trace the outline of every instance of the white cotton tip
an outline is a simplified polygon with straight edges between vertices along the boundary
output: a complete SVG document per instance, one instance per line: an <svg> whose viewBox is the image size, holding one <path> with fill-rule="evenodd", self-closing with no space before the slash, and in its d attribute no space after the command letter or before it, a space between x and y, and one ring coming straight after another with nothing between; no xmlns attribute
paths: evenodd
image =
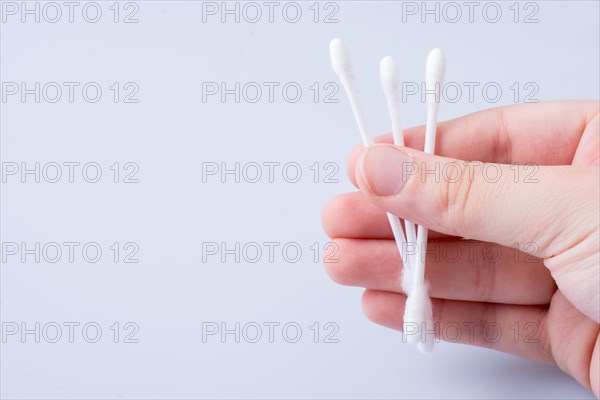
<svg viewBox="0 0 600 400"><path fill-rule="evenodd" d="M436 82L442 83L444 81L445 73L445 66L446 62L444 54L442 50L438 48L433 48L435 49L431 50L427 57L426 64L426 75L425 73L427 87L435 87Z"/></svg>
<svg viewBox="0 0 600 400"><path fill-rule="evenodd" d="M407 262L405 262L402 270L401 279L401 288L404 294L409 295L411 291L412 287L412 278L411 269Z"/></svg>
<svg viewBox="0 0 600 400"><path fill-rule="evenodd" d="M386 97L396 100L399 98L400 79L396 65L393 58L390 56L386 56L381 60L380 65L380 77L382 88Z"/></svg>
<svg viewBox="0 0 600 400"><path fill-rule="evenodd" d="M422 332L421 327L422 311L421 300L417 301L418 296L413 293L411 293L407 298L405 306L405 310L403 318L403 332L408 343L412 344L416 344L420 342Z"/></svg>
<svg viewBox="0 0 600 400"><path fill-rule="evenodd" d="M340 78L344 77L349 78L353 78L353 70L352 61L349 52L344 44L341 39L337 38L331 40L329 45L330 55L332 67L335 72Z"/></svg>
<svg viewBox="0 0 600 400"><path fill-rule="evenodd" d="M417 345L418 350L422 353L425 354L431 353L433 349L434 345L434 344L433 340L429 339L428 340L427 342L419 342Z"/></svg>
<svg viewBox="0 0 600 400"><path fill-rule="evenodd" d="M413 344L423 343L424 345L420 346L420 350L424 350L431 349L435 339L434 332L434 327L432 317L432 307L427 288L425 284L421 284L412 287L410 294L407 298L403 320L403 331L407 342Z"/></svg>
<svg viewBox="0 0 600 400"><path fill-rule="evenodd" d="M366 123L366 119L358 98L358 92L355 85L352 63L349 53L341 39L337 38L330 41L330 55L332 66L346 92L354 114L363 142L365 146L371 145L373 141L371 137Z"/></svg>
<svg viewBox="0 0 600 400"><path fill-rule="evenodd" d="M435 339L434 327L431 300L426 291L424 301L425 303L423 309L423 327L424 333L422 336L421 341L416 345L421 353L429 353L433 350Z"/></svg>

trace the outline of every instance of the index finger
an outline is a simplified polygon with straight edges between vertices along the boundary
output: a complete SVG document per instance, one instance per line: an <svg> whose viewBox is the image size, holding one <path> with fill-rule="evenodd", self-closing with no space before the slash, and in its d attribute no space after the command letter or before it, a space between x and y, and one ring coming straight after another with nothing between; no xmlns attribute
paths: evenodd
<svg viewBox="0 0 600 400"><path fill-rule="evenodd" d="M580 140L587 125L600 112L599 101L566 101L562 102L529 103L485 110L447 121L438 124L436 142L436 155L468 161L476 161L509 164L518 164L534 163L540 165L568 165L573 160ZM405 146L423 150L425 126L419 126L403 130ZM347 171L350 179L356 187L355 170L356 161L365 146L359 145L352 152L348 162ZM393 143L392 134L387 134L375 138L375 143Z"/></svg>

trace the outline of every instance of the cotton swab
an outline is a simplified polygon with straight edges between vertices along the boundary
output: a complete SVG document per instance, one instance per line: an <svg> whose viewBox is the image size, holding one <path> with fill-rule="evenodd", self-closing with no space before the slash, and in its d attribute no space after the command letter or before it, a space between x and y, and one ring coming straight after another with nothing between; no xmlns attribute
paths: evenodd
<svg viewBox="0 0 600 400"><path fill-rule="evenodd" d="M340 80L346 92L363 141L365 147L373 144L373 140L369 133L364 114L358 98L358 92L356 88L352 63L349 53L340 38L336 38L331 41L329 46L332 68Z"/></svg>
<svg viewBox="0 0 600 400"><path fill-rule="evenodd" d="M425 261L428 233L427 227L419 226L417 235L418 253L413 272L413 284L410 295L407 299L404 320L417 323L419 331L429 328L433 331L432 307L424 277L425 267ZM426 153L433 154L435 149L437 122L441 88L444 79L445 69L445 58L443 52L436 48L429 53L426 64L426 96L427 116L424 151ZM421 352L430 352L433 347L434 339L427 333L419 335L424 339L418 343L418 347Z"/></svg>
<svg viewBox="0 0 600 400"><path fill-rule="evenodd" d="M332 66L333 70L338 76L347 94L365 147L369 146L373 144L373 140L368 130L365 117L361 106L359 102L355 82L351 57L341 39L337 38L331 41L329 47ZM402 229L399 218L390 213L386 213L402 260L407 264L404 254L404 249L406 245L406 238Z"/></svg>
<svg viewBox="0 0 600 400"><path fill-rule="evenodd" d="M425 334L408 336L408 342L418 344L418 349L423 353L431 351L434 343L432 309L424 276L428 230L424 227L415 228L413 222L405 221L408 240L417 245L417 255L409 260L404 257L406 241L399 218L388 212L387 214L404 266L402 284L403 290L408 294L403 322L417 324L419 333L423 329L427 330ZM434 154L435 142L440 94L445 71L445 59L441 49L434 49L428 54L426 70L427 119L424 152ZM332 65L347 93L365 147L373 144L357 94L351 60L348 52L340 39L335 39L330 42L330 53ZM396 145L404 145L403 141L399 111L400 105L399 78L392 58L386 57L381 62L380 67L381 81L391 117L393 138ZM424 341L418 340L420 335Z"/></svg>
<svg viewBox="0 0 600 400"><path fill-rule="evenodd" d="M400 114L401 97L400 92L400 80L397 68L392 57L388 56L382 59L380 63L380 78L383 91L384 92L391 120L393 141L395 145L404 146L404 142ZM411 272L415 261L412 257L404 261L405 265L402 275L402 283L403 291L408 294L410 290L412 281ZM405 227L407 243L414 245L416 244L416 236L415 225L411 222L405 219Z"/></svg>

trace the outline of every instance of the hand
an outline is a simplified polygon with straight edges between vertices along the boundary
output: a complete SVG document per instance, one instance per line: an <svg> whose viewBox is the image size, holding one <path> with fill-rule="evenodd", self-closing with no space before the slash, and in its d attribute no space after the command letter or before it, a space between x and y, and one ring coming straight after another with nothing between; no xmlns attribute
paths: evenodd
<svg viewBox="0 0 600 400"><path fill-rule="evenodd" d="M554 363L599 397L600 393L600 286L599 185L600 109L597 101L578 101L531 104L492 109L439 124L435 157L416 150L423 148L424 126L404 130L406 147L393 146L391 134L378 138L377 144L367 149L360 145L350 156L348 172L351 180L361 191L337 196L327 205L323 217L324 230L338 245L337 262L325 262L326 269L333 280L341 284L366 287L361 303L367 317L378 324L401 330L405 298L400 283L402 265L385 213L389 212L431 229L426 260L426 277L432 299L436 336L458 342L488 347L545 363Z"/></svg>

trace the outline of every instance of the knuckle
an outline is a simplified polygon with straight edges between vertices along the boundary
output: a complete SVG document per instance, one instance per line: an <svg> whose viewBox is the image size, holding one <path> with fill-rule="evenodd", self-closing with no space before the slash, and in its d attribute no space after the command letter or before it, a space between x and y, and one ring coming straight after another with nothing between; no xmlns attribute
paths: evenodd
<svg viewBox="0 0 600 400"><path fill-rule="evenodd" d="M491 338L496 334L490 334L489 330L493 330L498 329L498 306L493 303L483 303L478 316L479 318L475 321L478 332L476 342L480 346L493 349L499 345L499 342L496 337Z"/></svg>
<svg viewBox="0 0 600 400"><path fill-rule="evenodd" d="M472 167L467 167L466 163L460 163L461 167L455 177L451 179L442 179L439 189L441 191L440 196L442 220L445 226L451 228L453 232L460 235L468 221L469 214L474 208L473 202L477 195L476 190L476 183L474 177L478 176L478 171L481 167L477 165ZM471 168L470 172L467 168Z"/></svg>
<svg viewBox="0 0 600 400"><path fill-rule="evenodd" d="M475 269L476 273L475 280L475 296L478 301L493 301L495 294L495 288L497 271L495 262L484 255L478 257L475 263Z"/></svg>

